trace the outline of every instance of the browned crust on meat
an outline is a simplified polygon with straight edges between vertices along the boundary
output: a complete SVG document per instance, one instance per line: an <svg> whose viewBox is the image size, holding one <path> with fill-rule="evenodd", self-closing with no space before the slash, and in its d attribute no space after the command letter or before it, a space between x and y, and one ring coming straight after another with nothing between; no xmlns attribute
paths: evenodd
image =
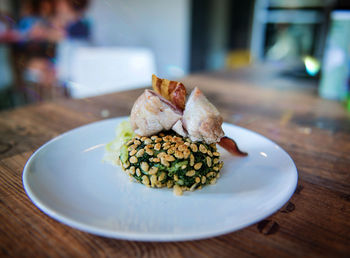
<svg viewBox="0 0 350 258"><path fill-rule="evenodd" d="M201 135L202 135L204 139L210 139L210 141L215 142L219 140L220 138L224 136L224 133L221 126L222 126L223 120L221 116L217 116L219 117L209 117L204 120L201 124L199 128L199 131Z"/></svg>

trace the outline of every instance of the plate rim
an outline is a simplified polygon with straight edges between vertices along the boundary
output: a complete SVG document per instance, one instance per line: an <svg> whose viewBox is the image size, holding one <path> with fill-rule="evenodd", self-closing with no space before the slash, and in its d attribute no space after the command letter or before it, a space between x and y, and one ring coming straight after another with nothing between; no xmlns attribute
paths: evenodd
<svg viewBox="0 0 350 258"><path fill-rule="evenodd" d="M231 233L252 225L270 216L278 211L293 195L297 186L298 178L298 172L294 161L286 151L276 143L265 136L248 129L230 123L224 122L224 125L232 126L256 135L279 147L279 151L281 151L285 154L292 166L293 174L292 181L290 185L289 190L281 200L273 205L274 206L267 211L261 213L253 219L249 222L245 221L240 224L223 229L215 230L209 230L208 232L192 233L178 233L154 234L139 232L122 232L114 230L102 229L96 226L89 225L88 223L83 223L75 219L70 218L66 215L62 214L47 206L33 192L28 181L29 172L29 168L31 164L36 157L44 148L68 134L88 126L104 122L110 122L114 120L120 120L127 119L129 116L123 116L106 119L103 119L79 126L63 133L51 139L35 150L27 161L22 172L22 185L26 193L33 205L46 215L55 220L63 224L84 232L104 237L113 238L122 240L141 241L149 242L153 241L162 242L185 241L205 239Z"/></svg>

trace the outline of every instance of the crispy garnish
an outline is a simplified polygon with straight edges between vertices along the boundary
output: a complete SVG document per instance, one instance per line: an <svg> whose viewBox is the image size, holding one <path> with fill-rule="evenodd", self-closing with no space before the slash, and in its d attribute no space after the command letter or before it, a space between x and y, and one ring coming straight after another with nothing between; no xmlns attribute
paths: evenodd
<svg viewBox="0 0 350 258"><path fill-rule="evenodd" d="M248 153L241 151L238 147L236 143L233 139L230 138L225 136L224 138L223 136L218 144L229 152L233 155L238 156L247 156L248 154ZM214 155L216 154L214 153L213 153Z"/></svg>
<svg viewBox="0 0 350 258"><path fill-rule="evenodd" d="M152 86L155 91L166 99L173 103L177 107L182 110L184 110L185 106L186 98L186 94L187 94L185 86L182 83L165 79L161 79L157 77L157 76L153 74L152 77Z"/></svg>

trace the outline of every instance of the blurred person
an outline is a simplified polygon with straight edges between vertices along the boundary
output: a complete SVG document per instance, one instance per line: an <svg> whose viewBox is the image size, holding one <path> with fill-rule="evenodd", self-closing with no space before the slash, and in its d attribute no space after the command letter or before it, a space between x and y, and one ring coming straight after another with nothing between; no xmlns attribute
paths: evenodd
<svg viewBox="0 0 350 258"><path fill-rule="evenodd" d="M37 1L31 0L33 1L24 1L21 10L20 14L21 18L18 23L17 28L21 35L23 40L46 40L46 33L48 29L49 25L48 21L50 17L53 13L52 1L46 0L41 0Z"/></svg>
<svg viewBox="0 0 350 258"><path fill-rule="evenodd" d="M57 67L57 72L58 78L61 84L65 86L70 80L72 71L71 66L75 51L78 47L90 45L90 25L88 21L84 16L84 14L87 9L89 4L89 0L78 0L74 1L64 0L56 0L56 13L54 21L54 26L60 27L64 29L65 33L65 39L58 44L57 49L56 61Z"/></svg>
<svg viewBox="0 0 350 258"><path fill-rule="evenodd" d="M23 94L25 99L30 102L45 99L51 95L45 93L53 90L57 83L52 60L55 53L55 43L63 39L64 34L62 29L53 26L52 22L55 12L55 1L51 0L28 0L23 2L20 12L21 17L17 26L17 29L22 37L13 45L13 51L14 69L17 81L16 84L17 90ZM33 95L33 84L37 89Z"/></svg>
<svg viewBox="0 0 350 258"><path fill-rule="evenodd" d="M56 84L56 75L53 63L49 60L45 58L33 58L28 61L24 76L27 82L26 93L26 99L28 103L33 102L62 97L66 95L65 89Z"/></svg>
<svg viewBox="0 0 350 258"><path fill-rule="evenodd" d="M63 39L65 35L64 29L59 26L55 26L55 0L35 0L25 2L21 12L22 17L19 22L18 28L22 35L22 39L25 41L40 41L57 42Z"/></svg>
<svg viewBox="0 0 350 258"><path fill-rule="evenodd" d="M46 0L41 0L39 5L38 13L40 18L38 22L33 26L29 33L29 39L40 40L45 40L51 42L58 42L58 41L63 39L64 35L64 31L61 28L53 26L54 8L54 1Z"/></svg>
<svg viewBox="0 0 350 258"><path fill-rule="evenodd" d="M58 87L60 84L66 96L65 83L69 77L71 58L74 53L75 46L87 45L90 37L90 27L87 21L84 17L84 13L89 3L87 0L26 0L22 2L20 13L21 17L16 27L20 37L13 45L13 55L15 76L17 81L15 84L19 92L23 93L28 102L32 102L36 100L40 101L47 98L51 98L52 94L46 94Z"/></svg>
<svg viewBox="0 0 350 258"><path fill-rule="evenodd" d="M23 38L28 34L35 24L39 22L40 18L37 13L37 2L33 1L23 1L20 10L20 18L17 25L17 30L19 31Z"/></svg>
<svg viewBox="0 0 350 258"><path fill-rule="evenodd" d="M19 33L15 30L13 30L13 27L14 21L10 14L8 12L0 10L0 42L10 42L15 41L19 39Z"/></svg>
<svg viewBox="0 0 350 258"><path fill-rule="evenodd" d="M89 0L77 0L73 1L65 0L56 0L56 13L55 18L53 22L56 27L60 27L64 29L66 34L67 38L71 39L90 40L90 25L88 21L84 16L85 11L86 11L89 4Z"/></svg>

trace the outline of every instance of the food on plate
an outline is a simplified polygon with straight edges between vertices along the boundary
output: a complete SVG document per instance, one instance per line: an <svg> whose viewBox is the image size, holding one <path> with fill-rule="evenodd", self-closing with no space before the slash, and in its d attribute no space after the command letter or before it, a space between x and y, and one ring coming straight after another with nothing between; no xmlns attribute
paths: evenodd
<svg viewBox="0 0 350 258"><path fill-rule="evenodd" d="M182 120L183 124L187 131L189 136L192 141L203 141L207 143L214 143L219 142L224 135L222 128L223 119L218 111L213 104L211 104L201 91L196 87L192 92L186 104Z"/></svg>
<svg viewBox="0 0 350 258"><path fill-rule="evenodd" d="M164 130L170 130L175 123L182 117L182 112L176 108L173 104L161 96L150 90L145 90L144 92L135 102L130 115L131 126L136 133L143 136L148 136L160 132Z"/></svg>
<svg viewBox="0 0 350 258"><path fill-rule="evenodd" d="M223 164L220 160L220 156L215 144L208 144L201 142L193 142L188 138L184 138L170 131L159 133L150 137L135 136L122 146L120 154L120 162L122 169L137 181L149 187L166 187L170 188L174 187L174 190L177 195L181 195L183 190L191 190L200 189L203 185L214 184L221 168Z"/></svg>
<svg viewBox="0 0 350 258"><path fill-rule="evenodd" d="M106 145L105 148L106 152L105 152L103 160L110 163L114 165L120 165L120 152L123 145L124 144L135 136L135 134L132 129L131 126L130 121L127 120L122 122L117 126L115 133L115 139Z"/></svg>
<svg viewBox="0 0 350 258"><path fill-rule="evenodd" d="M156 93L157 93L165 98L175 105L177 107L182 110L184 109L186 100L186 94L187 94L185 86L182 83L165 79L161 79L157 77L157 76L153 74L152 77L152 86Z"/></svg>
<svg viewBox="0 0 350 258"><path fill-rule="evenodd" d="M225 135L222 127L223 119L216 108L204 95L198 88L194 88L186 103L186 88L182 83L159 78L152 75L152 85L154 90L145 90L136 100L131 110L130 119L118 125L116 139L106 146L107 153L105 159L121 166L123 170L127 172L131 178L149 187L164 187L173 188L176 195L181 195L182 191L200 189L205 185L215 183L223 164L216 146L217 143L233 155L246 157L247 153L240 150L235 141Z"/></svg>
<svg viewBox="0 0 350 258"><path fill-rule="evenodd" d="M221 147L225 149L230 153L233 155L238 156L246 156L249 154L246 152L244 152L240 150L238 146L234 140L228 137L224 136L225 137L222 137L218 143Z"/></svg>

